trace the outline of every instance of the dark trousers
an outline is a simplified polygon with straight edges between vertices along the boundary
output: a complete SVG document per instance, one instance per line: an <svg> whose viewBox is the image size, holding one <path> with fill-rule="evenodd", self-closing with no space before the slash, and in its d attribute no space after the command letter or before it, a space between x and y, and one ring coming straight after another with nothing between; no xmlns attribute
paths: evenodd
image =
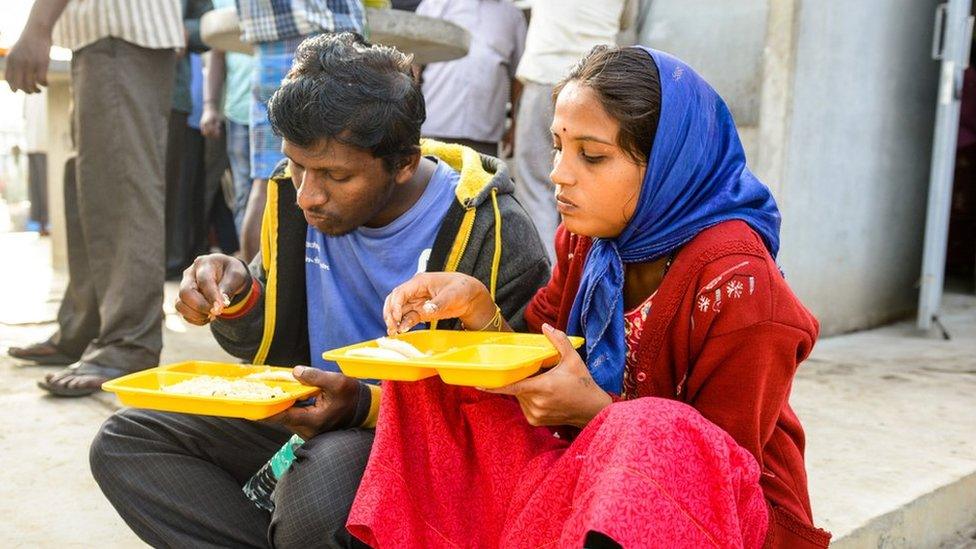
<svg viewBox="0 0 976 549"><path fill-rule="evenodd" d="M47 175L47 155L43 153L27 153L28 163L28 195L30 202L30 209L29 216L31 220L40 224L40 230L44 230L48 224Z"/></svg>
<svg viewBox="0 0 976 549"><path fill-rule="evenodd" d="M93 288L85 245L84 229L79 215L76 170L76 159L72 157L65 162L63 186L64 208L66 225L68 284L59 307L57 318L58 329L49 340L62 353L75 359L79 359L87 347L98 335L100 320L96 295Z"/></svg>
<svg viewBox="0 0 976 549"><path fill-rule="evenodd" d="M233 216L222 197L221 182L224 173L229 167L225 138L205 139L198 129L187 126L187 114L175 110L170 112L167 148L166 189L166 259L167 274L171 277L177 277L197 256L209 253L210 229L214 225L219 245L225 253L234 253L238 248L236 231L233 221Z"/></svg>
<svg viewBox="0 0 976 549"><path fill-rule="evenodd" d="M281 427L258 422L127 409L116 413L105 422L92 444L90 458L92 472L101 489L132 530L147 543L155 547L215 548L220 547L346 547L358 545L344 527L371 449L373 430L355 429L325 433L306 442L296 452L296 461L280 480L274 493L275 510L272 514L260 509L243 494L242 487L292 435Z"/></svg>
<svg viewBox="0 0 976 549"><path fill-rule="evenodd" d="M171 99L175 58L173 50L149 50L115 38L104 38L75 52L71 64L74 138L78 154L68 174L74 173L76 177L65 183L65 203L68 243L69 284L58 316L59 330L51 339L66 355L81 352L81 361L130 372L157 365L162 343L162 308L164 273L163 228L164 194L163 161L166 112Z"/></svg>
<svg viewBox="0 0 976 549"><path fill-rule="evenodd" d="M166 270L168 275L174 275L187 266L189 239L186 233L187 206L188 202L184 169L186 159L187 139L190 129L187 124L188 114L175 110L171 110L168 117L165 169L165 244Z"/></svg>

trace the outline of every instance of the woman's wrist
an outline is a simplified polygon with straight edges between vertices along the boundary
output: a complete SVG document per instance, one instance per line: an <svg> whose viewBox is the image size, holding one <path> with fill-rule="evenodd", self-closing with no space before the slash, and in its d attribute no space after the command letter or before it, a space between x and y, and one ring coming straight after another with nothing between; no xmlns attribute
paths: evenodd
<svg viewBox="0 0 976 549"><path fill-rule="evenodd" d="M499 310L484 285L479 282L476 290L470 301L469 312L464 315L459 319L466 330L480 330L491 323L494 319Z"/></svg>
<svg viewBox="0 0 976 549"><path fill-rule="evenodd" d="M608 406L613 403L612 397L607 393L602 390L599 390L599 394L595 396L593 404L574 425L580 429L585 428L587 424Z"/></svg>

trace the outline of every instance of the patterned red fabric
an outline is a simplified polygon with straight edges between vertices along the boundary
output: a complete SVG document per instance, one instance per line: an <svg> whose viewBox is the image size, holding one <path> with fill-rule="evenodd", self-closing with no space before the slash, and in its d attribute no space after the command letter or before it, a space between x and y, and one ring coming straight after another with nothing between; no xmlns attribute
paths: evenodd
<svg viewBox="0 0 976 549"><path fill-rule="evenodd" d="M350 531L368 543L380 546L580 546L587 528L603 532L627 547L664 546L709 546L826 547L831 535L813 527L803 460L804 433L788 402L794 371L811 350L819 329L816 321L792 293L759 238L742 222L730 221L704 231L679 252L653 300L627 367L633 388L600 414L573 440L554 438L549 429L529 427L514 399L443 386L436 378L412 384L385 384L374 448L349 521ZM550 284L542 288L525 310L530 329L538 332L545 321L564 330L590 241L558 229L557 264Z"/></svg>
<svg viewBox="0 0 976 549"><path fill-rule="evenodd" d="M680 250L656 293L637 348L636 368L630 373L637 384L637 395L675 399L696 408L703 416L730 434L740 445L755 456L762 470L761 485L773 512L766 545L774 547L826 547L831 535L813 526L803 455L805 440L801 425L788 402L795 370L810 353L819 331L818 323L791 290L759 237L742 221L729 221L705 230ZM591 239L570 234L561 226L556 235L557 263L550 283L539 291L524 312L530 330L538 331L545 322L564 329L576 293Z"/></svg>
<svg viewBox="0 0 976 549"><path fill-rule="evenodd" d="M625 340L627 349L623 385L622 399L637 398L637 385L636 376L640 369L638 364L637 353L645 322L652 306L653 295L641 304L624 314Z"/></svg>
<svg viewBox="0 0 976 549"><path fill-rule="evenodd" d="M755 459L728 435L687 405L672 400L645 398L610 405L571 442L554 437L548 429L529 426L514 398L444 385L437 377L414 383L386 383L384 389L378 428L371 456L348 521L349 531L372 547L582 547L587 531L599 531L626 547L761 547L770 517L758 483L759 469Z"/></svg>

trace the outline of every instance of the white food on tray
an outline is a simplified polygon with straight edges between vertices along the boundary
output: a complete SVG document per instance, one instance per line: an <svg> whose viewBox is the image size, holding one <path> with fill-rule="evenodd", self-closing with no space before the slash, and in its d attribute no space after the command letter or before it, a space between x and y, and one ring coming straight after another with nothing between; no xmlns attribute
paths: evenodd
<svg viewBox="0 0 976 549"><path fill-rule="evenodd" d="M244 379L268 381L295 382L297 381L291 373L292 372L268 370L266 371L258 372L246 375Z"/></svg>
<svg viewBox="0 0 976 549"><path fill-rule="evenodd" d="M360 357L387 360L392 360L403 361L408 359L404 355L393 350L375 347L362 347L358 348L352 349L344 353L348 356Z"/></svg>
<svg viewBox="0 0 976 549"><path fill-rule="evenodd" d="M161 390L167 393L194 396L206 396L253 400L268 400L287 395L282 388L255 381L250 381L243 379L231 379L212 376L199 376L171 385L162 386Z"/></svg>
<svg viewBox="0 0 976 549"><path fill-rule="evenodd" d="M377 347L360 347L352 349L346 352L346 356L353 356L378 359L383 360L408 360L414 358L419 358L429 356L429 354L422 352L414 346L407 342L385 337L376 340Z"/></svg>
<svg viewBox="0 0 976 549"><path fill-rule="evenodd" d="M378 346L382 349L390 350L398 353L407 358L419 358L427 355L408 342L386 337L382 337L376 340Z"/></svg>

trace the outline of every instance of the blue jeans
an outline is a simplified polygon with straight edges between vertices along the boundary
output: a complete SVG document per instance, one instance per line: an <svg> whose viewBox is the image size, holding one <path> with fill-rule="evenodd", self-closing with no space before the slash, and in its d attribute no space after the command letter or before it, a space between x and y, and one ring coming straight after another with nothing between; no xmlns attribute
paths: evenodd
<svg viewBox="0 0 976 549"><path fill-rule="evenodd" d="M227 142L227 151L234 183L234 205L233 209L234 221L238 235L240 235L246 206L249 198L252 182L250 171L250 149L249 126L228 120L226 122Z"/></svg>

